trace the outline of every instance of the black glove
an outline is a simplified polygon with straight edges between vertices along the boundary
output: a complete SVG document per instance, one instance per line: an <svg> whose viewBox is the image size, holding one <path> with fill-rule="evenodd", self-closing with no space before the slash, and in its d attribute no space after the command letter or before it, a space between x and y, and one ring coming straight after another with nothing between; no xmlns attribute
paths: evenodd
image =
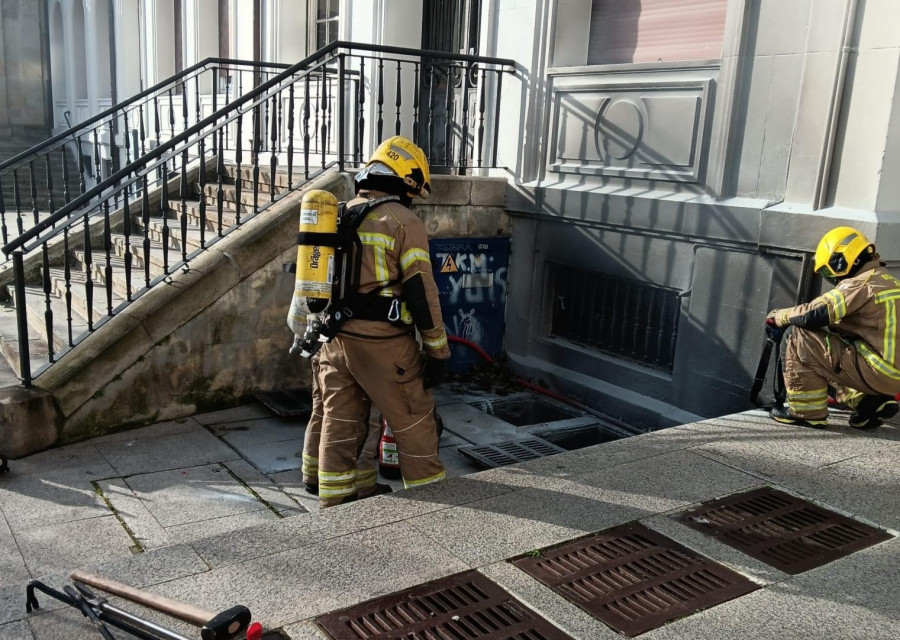
<svg viewBox="0 0 900 640"><path fill-rule="evenodd" d="M423 384L425 389L428 389L447 380L449 375L447 365L447 360L443 360L430 357L427 357L423 374Z"/></svg>
<svg viewBox="0 0 900 640"><path fill-rule="evenodd" d="M774 317L767 317L765 322L767 327L765 329L767 338L775 342L780 341L784 332L784 329L778 326Z"/></svg>

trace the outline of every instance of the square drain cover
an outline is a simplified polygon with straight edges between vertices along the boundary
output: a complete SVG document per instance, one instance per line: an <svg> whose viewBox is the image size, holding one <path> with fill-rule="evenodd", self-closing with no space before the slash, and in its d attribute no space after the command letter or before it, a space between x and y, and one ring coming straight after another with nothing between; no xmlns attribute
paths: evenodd
<svg viewBox="0 0 900 640"><path fill-rule="evenodd" d="M762 488L756 490L709 502L674 516L677 520L788 574L798 574L891 538L887 532L871 527L788 494L771 488Z"/></svg>
<svg viewBox="0 0 900 640"><path fill-rule="evenodd" d="M489 468L494 468L567 452L567 450L538 437L530 437L526 439L502 442L488 445L478 445L459 447L458 452Z"/></svg>
<svg viewBox="0 0 900 640"><path fill-rule="evenodd" d="M525 606L496 584L476 571L469 571L414 587L358 605L324 615L316 619L316 623L332 638L339 640L433 639L438 640L573 640L569 636Z"/></svg>
<svg viewBox="0 0 900 640"><path fill-rule="evenodd" d="M580 608L627 636L635 636L660 626L667 622L719 604L755 590L759 587L743 576L696 553L668 538L639 524L630 524L545 551L538 557L524 557L514 560L514 564Z"/></svg>

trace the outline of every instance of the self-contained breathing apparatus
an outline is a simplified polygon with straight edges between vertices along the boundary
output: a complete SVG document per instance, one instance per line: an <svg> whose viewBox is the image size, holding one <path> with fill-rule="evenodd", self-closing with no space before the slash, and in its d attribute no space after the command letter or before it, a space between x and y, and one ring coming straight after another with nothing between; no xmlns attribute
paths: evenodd
<svg viewBox="0 0 900 640"><path fill-rule="evenodd" d="M328 191L313 190L304 194L301 204L295 289L288 315L288 324L296 336L290 352L299 352L303 358L311 358L324 343L330 342L339 332L342 324L349 319L376 320L407 326L412 325L412 318L401 297L378 295L385 289L397 284L399 280L389 281L364 294L359 293L363 251L357 229L371 210L386 202L400 202L400 197L392 195L374 199L349 207Z"/></svg>

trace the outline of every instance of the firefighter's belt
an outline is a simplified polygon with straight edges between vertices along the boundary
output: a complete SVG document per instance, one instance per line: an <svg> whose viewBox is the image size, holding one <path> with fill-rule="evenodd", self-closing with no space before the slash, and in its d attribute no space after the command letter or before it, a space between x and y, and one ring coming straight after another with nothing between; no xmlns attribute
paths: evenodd
<svg viewBox="0 0 900 640"><path fill-rule="evenodd" d="M404 324L399 319L399 310L402 299L397 297L387 297L364 294L344 302L344 312L347 319L357 319L389 322L393 324Z"/></svg>

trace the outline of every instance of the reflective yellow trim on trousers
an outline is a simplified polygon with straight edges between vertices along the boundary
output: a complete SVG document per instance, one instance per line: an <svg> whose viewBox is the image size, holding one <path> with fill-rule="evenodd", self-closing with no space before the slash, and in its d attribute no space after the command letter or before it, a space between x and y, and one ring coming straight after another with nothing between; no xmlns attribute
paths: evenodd
<svg viewBox="0 0 900 640"><path fill-rule="evenodd" d="M355 484L347 488L336 488L332 489L324 486L320 483L318 491L319 498L342 497L352 495L357 492Z"/></svg>
<svg viewBox="0 0 900 640"><path fill-rule="evenodd" d="M324 478L331 483L354 479L356 475L356 471L352 470L344 472L328 472L320 470L318 474L320 478Z"/></svg>
<svg viewBox="0 0 900 640"><path fill-rule="evenodd" d="M847 312L845 300L842 293L839 290L835 289L823 294L823 298L831 302L832 312L833 310L831 321L835 323L839 322L846 314Z"/></svg>
<svg viewBox="0 0 900 640"><path fill-rule="evenodd" d="M896 380L900 381L900 371L884 360L863 341L859 340L854 343L858 351L872 368L890 378Z"/></svg>
<svg viewBox="0 0 900 640"><path fill-rule="evenodd" d="M401 266L404 271L416 261L421 261L426 263L430 266L431 264L430 257L428 253L422 249L418 248L412 248L403 254L400 259Z"/></svg>
<svg viewBox="0 0 900 640"><path fill-rule="evenodd" d="M374 487L376 485L377 473L374 469L370 471L364 471L358 472L355 485L356 484L357 489L361 489Z"/></svg>
<svg viewBox="0 0 900 640"><path fill-rule="evenodd" d="M407 488L429 484L445 480L446 476L446 471L439 472L440 473L430 477L418 480L406 480L404 477L404 487Z"/></svg>
<svg viewBox="0 0 900 640"><path fill-rule="evenodd" d="M448 344L448 340L446 334L435 340L428 340L423 338L423 343L428 347L435 349L440 348Z"/></svg>
<svg viewBox="0 0 900 640"><path fill-rule="evenodd" d="M883 349L884 356L884 360L893 365L896 363L896 341L895 341L897 330L897 305L896 301L900 300L900 289L892 289L880 293L875 296L876 303L885 305L885 329Z"/></svg>
<svg viewBox="0 0 900 640"><path fill-rule="evenodd" d="M318 476L318 458L307 454L304 452L302 455L302 464L301 471L303 475L310 476Z"/></svg>
<svg viewBox="0 0 900 640"><path fill-rule="evenodd" d="M826 399L827 395L827 387L819 389L807 391L796 391L796 392L788 390L787 393L788 398L807 398L816 399L821 397Z"/></svg>

